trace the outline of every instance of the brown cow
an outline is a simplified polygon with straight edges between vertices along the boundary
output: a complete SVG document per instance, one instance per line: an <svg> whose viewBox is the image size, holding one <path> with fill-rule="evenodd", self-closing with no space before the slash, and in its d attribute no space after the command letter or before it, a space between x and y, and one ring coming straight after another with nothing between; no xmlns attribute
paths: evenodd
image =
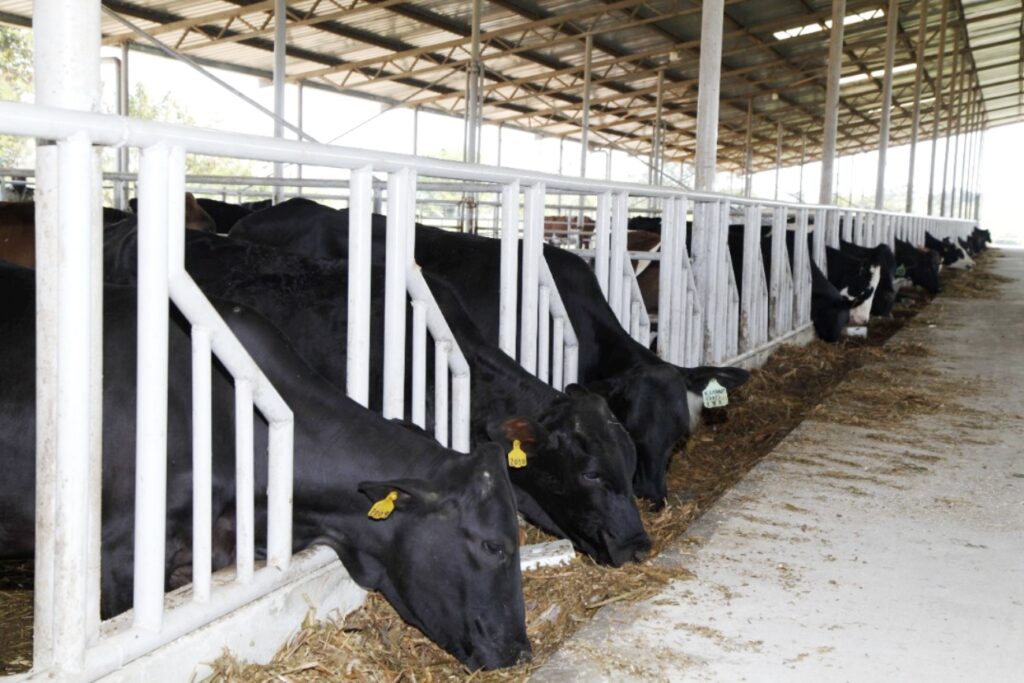
<svg viewBox="0 0 1024 683"><path fill-rule="evenodd" d="M35 252L34 229L35 207L33 200L24 202L0 202L0 259L31 268L35 268ZM185 229L207 232L216 232L215 222L199 205L191 193L185 193ZM115 209L104 207L103 223L108 225L130 215Z"/></svg>

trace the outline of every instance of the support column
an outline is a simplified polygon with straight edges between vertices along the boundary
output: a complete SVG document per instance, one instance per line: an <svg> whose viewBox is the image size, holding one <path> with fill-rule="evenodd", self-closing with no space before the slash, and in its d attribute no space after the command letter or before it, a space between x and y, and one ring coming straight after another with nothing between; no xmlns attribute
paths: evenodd
<svg viewBox="0 0 1024 683"><path fill-rule="evenodd" d="M942 10L940 23L937 73L935 81L932 126L932 140L930 166L929 187L927 205L928 215L934 215L935 178L937 157L937 148L941 119L943 96L943 77L945 53L949 0L942 0Z"/></svg>
<svg viewBox="0 0 1024 683"><path fill-rule="evenodd" d="M715 179L717 168L717 144L723 32L724 0L703 0L701 15L701 30L697 116L696 149L695 161L696 167L696 190L701 191L714 191ZM846 0L834 0L841 3Z"/></svg>
<svg viewBox="0 0 1024 683"><path fill-rule="evenodd" d="M782 122L777 122L776 139L775 172L775 185L774 198L777 202L779 198L781 164L782 154L783 130Z"/></svg>
<svg viewBox="0 0 1024 683"><path fill-rule="evenodd" d="M56 144L39 141L36 150L35 234L36 266L36 366L35 553L33 669L43 671L56 663L69 675L82 667L86 644L98 635L99 609L102 326L102 243L99 160L84 134ZM35 104L84 111L100 111L100 1L35 0L33 9Z"/></svg>
<svg viewBox="0 0 1024 683"><path fill-rule="evenodd" d="M593 40L592 35L588 34L585 39L584 87L582 109L581 136L581 177L586 177L586 169L589 144L591 86L591 75Z"/></svg>
<svg viewBox="0 0 1024 683"><path fill-rule="evenodd" d="M892 102L892 88L895 47L897 35L899 8L899 0L889 0L887 15L887 25L885 55L885 72L883 82L883 86L877 169L874 209L882 209L884 205L885 185L885 177Z"/></svg>
<svg viewBox="0 0 1024 683"><path fill-rule="evenodd" d="M830 37L825 109L823 128L823 147L821 180L819 198L819 204L833 204L833 184L837 137L839 92L842 63L842 54L845 10L846 6L845 0L832 0L832 25Z"/></svg>
<svg viewBox="0 0 1024 683"><path fill-rule="evenodd" d="M946 203L949 179L949 162L951 142L950 137L953 127L952 122L955 110L959 105L959 96L956 97L955 104L952 94L950 100L950 105L947 109L945 132L946 140L945 144L941 192L940 197L939 216L947 216ZM959 32L954 32L954 51L952 77L949 83L954 84L963 83L959 77L962 67L962 62L960 52L960 39Z"/></svg>
<svg viewBox="0 0 1024 683"><path fill-rule="evenodd" d="M950 170L949 204L948 213L950 217L956 217L957 193L962 183L962 178L958 175L961 159L962 130L965 116L964 112L966 108L969 112L970 104L964 102L968 95L965 91L965 84L967 68L966 59L967 55L963 54L960 59L960 72L953 143L953 158Z"/></svg>
<svg viewBox="0 0 1024 683"><path fill-rule="evenodd" d="M297 126L300 132L299 139L304 139L304 80L297 81ZM296 168L297 174L297 178L301 179L303 176L303 164L299 163ZM299 194L302 194L303 189L300 185L297 189Z"/></svg>
<svg viewBox="0 0 1024 683"><path fill-rule="evenodd" d="M752 109L752 98L748 98L747 108L746 129L745 154L745 181L744 196L750 198L752 191L752 158L753 154L752 145L752 124L753 120Z"/></svg>
<svg viewBox="0 0 1024 683"><path fill-rule="evenodd" d="M130 116L129 45L127 41L121 44L121 51L118 88L118 113L123 116ZM130 196L129 183L126 179L115 183L115 207L122 210L127 210ZM117 149L117 169L119 173L127 173L129 169L129 152L127 147L123 146Z"/></svg>
<svg viewBox="0 0 1024 683"><path fill-rule="evenodd" d="M905 209L906 213L912 213L913 207L914 181L916 161L916 151L920 125L921 95L924 71L924 52L929 0L921 0L915 59L917 66L915 77L910 146L906 204Z"/></svg>
<svg viewBox="0 0 1024 683"><path fill-rule="evenodd" d="M657 81L656 112L652 149L651 180L653 185L662 185L663 152L663 132L662 128L663 122L664 69L659 69Z"/></svg>
<svg viewBox="0 0 1024 683"><path fill-rule="evenodd" d="M801 149L800 156L799 181L798 201L803 204L804 198L803 186L804 184L804 169L806 161L806 136L801 136Z"/></svg>
<svg viewBox="0 0 1024 683"><path fill-rule="evenodd" d="M282 138L284 130L283 121L285 114L286 49L287 42L286 35L287 18L286 7L286 0L275 0L274 9L274 40L273 63L274 118L274 138ZM284 188L277 184L272 190L274 204L278 204L283 200ZM283 178L283 163L274 161L273 170L274 178L279 180Z"/></svg>
<svg viewBox="0 0 1024 683"><path fill-rule="evenodd" d="M481 110L480 95L481 66L480 59L480 0L473 0L472 5L471 30L471 57L467 72L464 160L470 163L479 163L479 158L478 148Z"/></svg>

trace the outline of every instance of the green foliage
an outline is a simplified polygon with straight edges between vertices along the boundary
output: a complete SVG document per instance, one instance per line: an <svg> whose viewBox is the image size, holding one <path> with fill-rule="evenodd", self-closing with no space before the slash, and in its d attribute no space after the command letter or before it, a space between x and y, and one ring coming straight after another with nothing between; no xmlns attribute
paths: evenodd
<svg viewBox="0 0 1024 683"><path fill-rule="evenodd" d="M0 25L0 99L11 101L22 101L33 92L33 58L31 41L28 32L22 29ZM0 166L5 167L24 165L29 147L28 139L9 136L0 136Z"/></svg>
<svg viewBox="0 0 1024 683"><path fill-rule="evenodd" d="M184 105L168 93L158 100L154 99L142 82L136 84L129 98L129 112L132 117L147 120L194 126L199 125ZM186 162L186 173L190 175L230 175L237 176L254 174L253 164L245 160L188 155Z"/></svg>

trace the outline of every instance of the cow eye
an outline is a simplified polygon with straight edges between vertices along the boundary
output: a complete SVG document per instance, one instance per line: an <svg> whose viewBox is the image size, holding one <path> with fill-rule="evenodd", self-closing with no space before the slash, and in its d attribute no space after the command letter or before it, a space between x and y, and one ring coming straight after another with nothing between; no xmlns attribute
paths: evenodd
<svg viewBox="0 0 1024 683"><path fill-rule="evenodd" d="M601 475L595 472L584 472L582 475L583 479L593 482L598 482L602 480Z"/></svg>
<svg viewBox="0 0 1024 683"><path fill-rule="evenodd" d="M489 553L501 557L505 557L505 549L503 544L493 541L482 541L483 548Z"/></svg>

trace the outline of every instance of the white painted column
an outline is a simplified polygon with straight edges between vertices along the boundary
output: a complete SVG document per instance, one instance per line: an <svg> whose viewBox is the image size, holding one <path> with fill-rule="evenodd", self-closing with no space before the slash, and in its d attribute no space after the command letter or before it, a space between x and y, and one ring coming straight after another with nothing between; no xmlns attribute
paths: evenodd
<svg viewBox="0 0 1024 683"><path fill-rule="evenodd" d="M961 99L957 96L955 105L952 101L954 96L950 95L951 104L948 108L945 130L946 140L944 155L942 179L942 187L940 197L939 215L945 217L947 204L946 200L949 188L949 171L950 153L952 142L950 135L953 129L952 120ZM954 37L953 76L950 84L962 84L962 61L960 52L960 34L956 30Z"/></svg>
<svg viewBox="0 0 1024 683"><path fill-rule="evenodd" d="M846 4L845 0L832 0L832 25L830 37L825 109L825 116L823 124L823 144L821 178L819 197L819 204L833 204L833 182L838 126L839 81L841 74L845 8Z"/></svg>
<svg viewBox="0 0 1024 683"><path fill-rule="evenodd" d="M467 72L467 83L465 125L465 161L472 163L478 163L479 159L478 148L480 121L480 6L480 0L472 0L471 27L471 57Z"/></svg>
<svg viewBox="0 0 1024 683"><path fill-rule="evenodd" d="M584 82L581 129L581 153L580 176L585 178L589 143L590 110L591 90L591 76L593 41L592 34L587 34L585 41L584 70Z"/></svg>
<svg viewBox="0 0 1024 683"><path fill-rule="evenodd" d="M942 104L944 99L943 84L946 38L948 20L949 0L942 0L942 9L939 32L939 43L937 61L937 74L935 80L935 99L933 104L932 133L929 185L927 204L927 215L934 215L934 205L935 183L939 131L941 122Z"/></svg>
<svg viewBox="0 0 1024 683"><path fill-rule="evenodd" d="M883 86L878 156L878 164L876 176L875 209L882 209L884 205L886 163L889 138L889 133L892 103L892 91L893 71L899 12L899 0L889 0L887 15L887 27L885 53L885 72L883 82Z"/></svg>
<svg viewBox="0 0 1024 683"><path fill-rule="evenodd" d="M695 161L696 169L696 190L713 192L717 167L717 144L723 28L724 0L703 0L702 5L697 114L696 151Z"/></svg>
<svg viewBox="0 0 1024 683"><path fill-rule="evenodd" d="M34 668L40 670L56 664L71 672L82 666L85 645L98 629L99 572L102 333L102 233L100 227L99 162L87 138L77 136L60 144L37 144L35 209L36 245L36 539L34 598ZM69 4L59 0L36 0L33 7L35 95L36 104L98 112L100 101L100 4L97 0Z"/></svg>
<svg viewBox="0 0 1024 683"><path fill-rule="evenodd" d="M929 5L929 0L920 0L920 13L916 43L915 61L917 65L913 95L913 103L907 189L905 211L912 214L917 145L920 125L921 95L924 72L924 59L927 21Z"/></svg>
<svg viewBox="0 0 1024 683"><path fill-rule="evenodd" d="M752 145L752 120L753 116L752 107L752 98L748 98L746 124L745 155L745 175L744 196L750 198L752 191L752 177L753 173L752 166L752 158L753 154Z"/></svg>
<svg viewBox="0 0 1024 683"><path fill-rule="evenodd" d="M283 121L285 117L286 47L287 43L286 32L287 19L286 6L286 0L275 0L274 9L274 40L273 63L274 118L274 138L282 138L284 131ZM283 199L284 188L278 185L272 189L274 204L280 203ZM282 162L274 162L273 171L274 178L280 180L283 176L283 170L284 166Z"/></svg>
<svg viewBox="0 0 1024 683"><path fill-rule="evenodd" d="M775 200L779 200L782 152L783 132L783 128L781 122L777 122L776 131L776 144L775 167L775 187L774 196Z"/></svg>

